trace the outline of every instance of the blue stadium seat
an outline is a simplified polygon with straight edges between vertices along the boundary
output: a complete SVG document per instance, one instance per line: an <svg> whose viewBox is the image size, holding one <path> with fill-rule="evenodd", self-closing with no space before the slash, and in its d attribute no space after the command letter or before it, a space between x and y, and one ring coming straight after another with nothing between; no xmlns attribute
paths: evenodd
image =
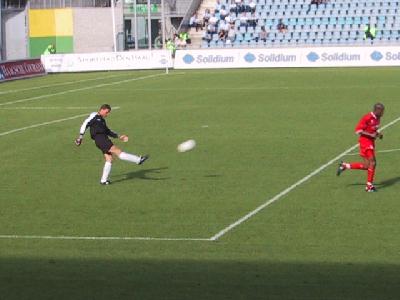
<svg viewBox="0 0 400 300"><path fill-rule="evenodd" d="M353 1L349 0L331 1L324 5L309 5L309 0L256 0L256 14L259 18L257 28L241 26L240 21L235 20L236 39L232 46L237 47L274 47L296 45L370 45L372 41L365 41L363 32L365 24L374 24L378 30L377 37L372 44L377 45L386 43L395 44L400 44L400 1L382 0L378 1L366 0ZM214 35L210 44L204 41L200 44L202 48L215 47L231 47L218 40L218 36ZM265 26L270 34L266 43L260 41L256 42L253 38L261 31L261 26ZM288 33L283 35L277 31L277 25L280 19L287 25ZM229 8L231 1L227 0L220 1ZM245 5L251 0L244 0ZM248 17L251 13L246 13Z"/></svg>

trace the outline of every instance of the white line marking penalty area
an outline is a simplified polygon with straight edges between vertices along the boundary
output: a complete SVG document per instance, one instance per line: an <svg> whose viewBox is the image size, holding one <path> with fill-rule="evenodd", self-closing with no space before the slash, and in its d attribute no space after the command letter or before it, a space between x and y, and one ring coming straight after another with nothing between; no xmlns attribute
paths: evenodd
<svg viewBox="0 0 400 300"><path fill-rule="evenodd" d="M0 108L0 110L87 110L89 109L96 110L99 108L97 107L88 107L70 106L64 107L60 106L46 107L27 107L23 106L25 107L6 107ZM114 107L112 109L118 109L121 107Z"/></svg>
<svg viewBox="0 0 400 300"><path fill-rule="evenodd" d="M127 74L118 74L107 76L98 77L79 80L56 83L47 85L37 86L26 88L17 89L0 91L0 95L4 95L5 94L22 92L27 91L36 90L45 88L49 88L59 86L71 85L76 84L92 81L114 78L119 77L123 77L131 75L132 74L125 73Z"/></svg>
<svg viewBox="0 0 400 300"><path fill-rule="evenodd" d="M262 204L239 219L229 225L210 238L214 241L219 239L226 234L251 218L270 205L279 200L301 185L308 181L339 160L350 153L358 147L358 144L356 144L335 157L326 163L315 170L284 190ZM400 121L400 117L399 117L382 127L381 130L384 130L392 126Z"/></svg>
<svg viewBox="0 0 400 300"><path fill-rule="evenodd" d="M38 235L0 235L0 239L25 239L58 240L87 240L98 241L102 240L115 241L127 241L131 240L150 241L212 241L208 238L178 238L146 237L114 237L92 236L52 236L46 235L42 236Z"/></svg>
<svg viewBox="0 0 400 300"><path fill-rule="evenodd" d="M69 117L45 122L31 125L19 128L18 128L3 132L0 133L0 137L23 131L30 129L36 128L44 126L50 125L67 121L72 120L86 116L87 116L91 113L84 113L86 114L81 114ZM119 107L114 107L116 108L112 108L115 110L119 109Z"/></svg>
<svg viewBox="0 0 400 300"><path fill-rule="evenodd" d="M89 90L97 88L101 88L103 87L117 85L130 82L142 80L152 78L163 76L168 76L164 73L157 73L159 74L154 74L146 76L141 77L137 77L123 80L105 83L89 86L73 89L71 89L59 92L37 96L16 100L0 103L0 106L10 105L13 104L31 101L43 99L61 95L77 92ZM179 73L174 73L176 74L171 74L174 75Z"/></svg>

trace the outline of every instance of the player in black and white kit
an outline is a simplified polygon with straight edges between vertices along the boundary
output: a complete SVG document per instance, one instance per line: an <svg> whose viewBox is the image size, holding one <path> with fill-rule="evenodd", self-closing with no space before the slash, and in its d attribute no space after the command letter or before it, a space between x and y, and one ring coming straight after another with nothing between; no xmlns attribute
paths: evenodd
<svg viewBox="0 0 400 300"><path fill-rule="evenodd" d="M100 149L104 155L105 163L102 176L100 182L103 185L107 185L111 183L108 178L111 170L112 165L113 155L116 155L119 159L135 163L139 165L143 164L149 157L148 155L140 156L124 152L112 143L109 137L118 138L124 142L128 141L128 135L119 135L108 128L106 124L105 119L111 111L111 105L105 104L100 107L98 112L91 113L87 119L83 123L80 129L79 137L75 140L75 144L79 147L82 143L83 137L87 128L90 128L90 134L96 145Z"/></svg>

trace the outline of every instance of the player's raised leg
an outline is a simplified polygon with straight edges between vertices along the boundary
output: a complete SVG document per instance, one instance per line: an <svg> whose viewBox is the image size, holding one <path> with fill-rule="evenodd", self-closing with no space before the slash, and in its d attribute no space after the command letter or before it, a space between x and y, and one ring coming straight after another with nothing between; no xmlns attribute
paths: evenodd
<svg viewBox="0 0 400 300"><path fill-rule="evenodd" d="M116 146L114 145L110 148L110 152L115 155L120 159L126 161L127 161L138 164L139 165L143 164L149 157L148 155L141 156L137 156L137 155L124 152Z"/></svg>
<svg viewBox="0 0 400 300"><path fill-rule="evenodd" d="M109 175L111 171L112 165L112 161L113 159L112 154L105 153L104 155L105 159L105 164L103 168L103 171L102 176L100 182L103 185L108 185L112 182L109 181Z"/></svg>
<svg viewBox="0 0 400 300"><path fill-rule="evenodd" d="M337 176L339 176L346 170L367 170L368 168L368 167L364 161L364 163L360 162L351 162L349 163L345 162L341 162L337 170Z"/></svg>

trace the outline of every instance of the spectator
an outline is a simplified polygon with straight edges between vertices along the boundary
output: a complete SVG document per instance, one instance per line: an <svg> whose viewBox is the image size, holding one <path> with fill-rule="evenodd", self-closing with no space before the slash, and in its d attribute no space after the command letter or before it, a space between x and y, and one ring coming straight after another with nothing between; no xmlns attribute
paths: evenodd
<svg viewBox="0 0 400 300"><path fill-rule="evenodd" d="M215 13L219 13L222 8L222 6L220 2L220 0L217 0L216 4L215 5L215 11L214 9Z"/></svg>
<svg viewBox="0 0 400 300"><path fill-rule="evenodd" d="M207 33L209 34L210 38L211 40L213 36L216 32L216 26L210 23L207 27Z"/></svg>
<svg viewBox="0 0 400 300"><path fill-rule="evenodd" d="M171 52L173 58L175 57L176 47L175 43L172 41L174 40L168 39L166 44L166 48Z"/></svg>
<svg viewBox="0 0 400 300"><path fill-rule="evenodd" d="M196 26L197 24L197 18L196 14L193 14L190 19L189 22L189 27L192 28L196 28L196 32L197 30Z"/></svg>
<svg viewBox="0 0 400 300"><path fill-rule="evenodd" d="M56 49L54 45L55 44L49 44L46 48L43 53L44 55L55 54L56 54Z"/></svg>
<svg viewBox="0 0 400 300"><path fill-rule="evenodd" d="M258 37L256 37L256 41L258 42L259 41L267 42L266 41L268 37L268 32L266 30L265 26L261 26L261 30L258 35Z"/></svg>
<svg viewBox="0 0 400 300"><path fill-rule="evenodd" d="M210 18L211 18L211 14L209 9L206 9L203 17L203 23L206 27L207 26Z"/></svg>
<svg viewBox="0 0 400 300"><path fill-rule="evenodd" d="M233 0L235 1L237 14L241 13L245 11L244 6L242 0Z"/></svg>
<svg viewBox="0 0 400 300"><path fill-rule="evenodd" d="M231 26L230 24L225 22L226 21L221 21L220 25L220 29L219 36L220 40L224 41L225 42L227 38L228 34L228 32Z"/></svg>
<svg viewBox="0 0 400 300"><path fill-rule="evenodd" d="M258 19L255 13L256 12L252 13L250 17L248 19L248 25L252 27L253 27L254 31L256 27L258 22Z"/></svg>
<svg viewBox="0 0 400 300"><path fill-rule="evenodd" d="M162 44L162 38L160 34L155 38L154 43L154 48L157 49L161 49L163 45Z"/></svg>
<svg viewBox="0 0 400 300"><path fill-rule="evenodd" d="M221 7L220 14L220 18L221 20L225 20L226 16L229 14L227 10L226 9L225 5L222 5Z"/></svg>
<svg viewBox="0 0 400 300"><path fill-rule="evenodd" d="M328 2L328 0L311 0L310 4L309 5L308 9L306 13L308 14L311 10L312 5L316 5L317 6L317 10L320 4L324 4Z"/></svg>
<svg viewBox="0 0 400 300"><path fill-rule="evenodd" d="M249 12L254 13L255 13L256 9L256 3L252 0L251 0L248 6L249 8Z"/></svg>
<svg viewBox="0 0 400 300"><path fill-rule="evenodd" d="M245 13L242 13L240 17L240 26L244 26L246 27L246 31L247 31L248 25L248 19Z"/></svg>
<svg viewBox="0 0 400 300"><path fill-rule="evenodd" d="M227 37L227 32L223 29L221 29L218 34L219 39L224 42L225 42L225 41Z"/></svg>
<svg viewBox="0 0 400 300"><path fill-rule="evenodd" d="M238 6L236 4L235 0L232 0L230 7L230 12L235 14L235 15L237 18L239 13Z"/></svg>
<svg viewBox="0 0 400 300"><path fill-rule="evenodd" d="M198 32L199 27L202 31L203 30L203 26L201 25L203 25L200 19L199 19L197 14L196 13L190 18L189 25L192 28L196 28L196 32Z"/></svg>
<svg viewBox="0 0 400 300"><path fill-rule="evenodd" d="M219 20L216 18L215 14L211 14L211 16L209 20L209 23L214 26L216 26Z"/></svg>
<svg viewBox="0 0 400 300"><path fill-rule="evenodd" d="M232 14L228 14L225 18L225 22L229 24L230 24L234 23L234 19Z"/></svg>
<svg viewBox="0 0 400 300"><path fill-rule="evenodd" d="M179 34L179 38L181 42L181 46L182 45L186 47L186 45L191 43L191 40L189 36L188 32L182 32Z"/></svg>
<svg viewBox="0 0 400 300"><path fill-rule="evenodd" d="M234 25L231 25L228 32L227 37L227 43L229 40L229 43L233 43L235 41L236 37L236 33Z"/></svg>
<svg viewBox="0 0 400 300"><path fill-rule="evenodd" d="M211 41L212 37L208 31L205 31L203 34L203 35L202 39L208 42L209 43Z"/></svg>
<svg viewBox="0 0 400 300"><path fill-rule="evenodd" d="M182 41L178 35L176 34L174 34L173 40L176 47L177 48L185 48L186 46L186 42Z"/></svg>
<svg viewBox="0 0 400 300"><path fill-rule="evenodd" d="M282 19L280 19L278 24L277 27L278 31L282 33L286 33L288 30L288 26L285 24L284 24Z"/></svg>
<svg viewBox="0 0 400 300"><path fill-rule="evenodd" d="M374 26L372 26L369 24L365 26L364 31L364 38L366 39L370 39L372 41L375 39L376 35L376 27Z"/></svg>

